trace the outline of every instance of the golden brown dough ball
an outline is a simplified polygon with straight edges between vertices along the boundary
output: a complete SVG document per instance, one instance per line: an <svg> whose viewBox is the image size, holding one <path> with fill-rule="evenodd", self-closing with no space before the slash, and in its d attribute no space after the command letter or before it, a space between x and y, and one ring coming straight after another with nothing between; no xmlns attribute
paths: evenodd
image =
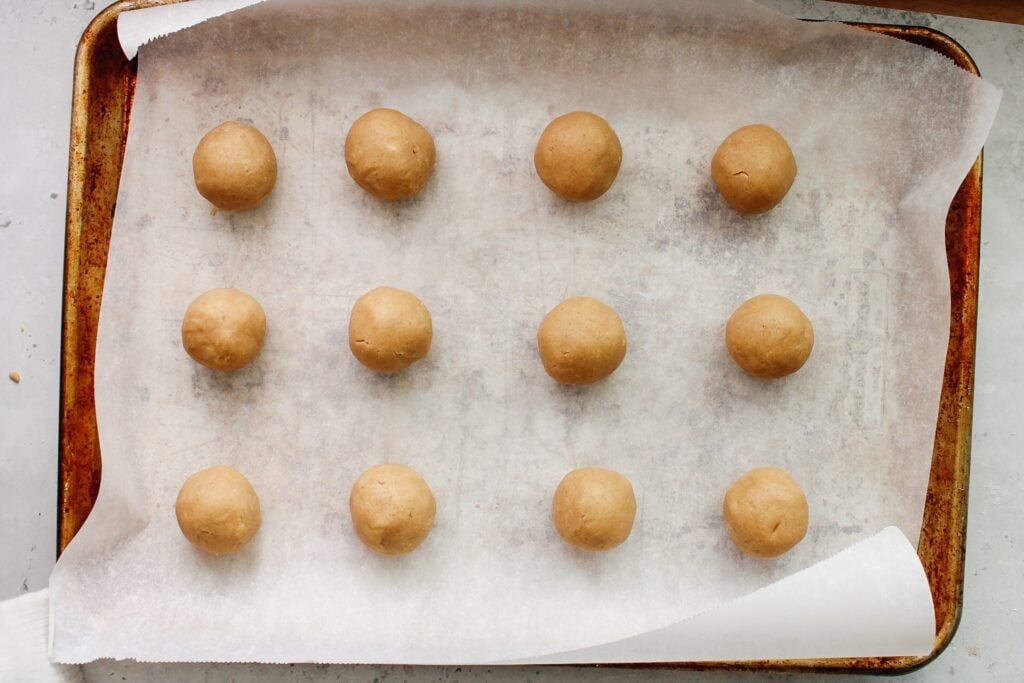
<svg viewBox="0 0 1024 683"><path fill-rule="evenodd" d="M763 294L754 297L743 303L729 318L726 328L726 342L729 353L738 365L750 374L767 379L779 378L797 371L803 366L811 353L814 342L814 333L811 323L804 313L788 298L773 294Z"/></svg>
<svg viewBox="0 0 1024 683"><path fill-rule="evenodd" d="M788 192L797 174L797 165L792 151L783 136L767 125L757 124L742 127L731 134L721 143L712 160L712 176L721 194L731 206L741 213L756 214L767 212L779 203Z"/></svg>
<svg viewBox="0 0 1024 683"><path fill-rule="evenodd" d="M727 490L723 504L723 515L728 532L739 549L746 554L762 558L776 557L786 552L802 540L808 528L808 504L803 491L797 482L783 469L766 467L753 469L742 476Z"/></svg>
<svg viewBox="0 0 1024 683"><path fill-rule="evenodd" d="M416 549L427 538L434 524L436 509L435 499L428 485L416 471L404 465L394 464L383 464L371 468L361 475L353 486L350 496L350 509L355 530L362 541L372 550L387 555L401 555Z"/></svg>
<svg viewBox="0 0 1024 683"><path fill-rule="evenodd" d="M563 301L546 315L538 330L537 338L539 352L545 369L550 376L561 384L572 385L590 384L604 379L618 368L625 356L627 344L625 330L619 317L614 310L605 304L591 297L575 297Z"/></svg>
<svg viewBox="0 0 1024 683"><path fill-rule="evenodd" d="M237 470L226 466L219 466L199 471L188 478L180 490L175 506L177 520L182 533L196 547L214 555L222 555L234 553L242 549L257 532L261 524L261 511L258 496L249 481Z"/></svg>
<svg viewBox="0 0 1024 683"><path fill-rule="evenodd" d="M550 122L541 135L535 151L535 166L538 174L546 186L562 198L574 201L589 201L600 197L611 187L618 173L622 159L622 149L617 135L606 120L590 112L577 111L560 116Z"/></svg>
<svg viewBox="0 0 1024 683"><path fill-rule="evenodd" d="M349 173L358 185L375 197L386 200L400 200L412 197L420 192L429 180L435 165L435 148L432 136L423 126L402 113L392 109L378 108L368 112L355 121L346 137L345 158Z"/></svg>
<svg viewBox="0 0 1024 683"><path fill-rule="evenodd" d="M193 168L195 183L200 194L218 208L226 210L248 210L259 206L270 193L275 185L277 174L277 161L273 148L265 136L256 127L235 121L228 121L219 125L207 133L199 142L193 156Z"/></svg>
<svg viewBox="0 0 1024 683"><path fill-rule="evenodd" d="M256 299L238 289L222 288L208 291L197 298L187 308L181 327L182 342L187 353L195 360L206 367L220 371L232 371L244 367L258 355L262 347L266 330L266 317L263 309Z"/></svg>
<svg viewBox="0 0 1024 683"><path fill-rule="evenodd" d="M554 497L552 512L553 523L560 536L571 545L587 550L597 551L611 549L623 543L631 533L636 511L636 501L633 489L628 479L618 472L606 468L588 467L574 470L565 476L557 488Z"/></svg>
<svg viewBox="0 0 1024 683"><path fill-rule="evenodd" d="M367 367L378 372L397 372L426 356L430 349L432 338L432 321L428 310L419 298L409 292L396 288L384 286L370 291L357 300L351 312L349 326L349 347L354 356Z"/></svg>

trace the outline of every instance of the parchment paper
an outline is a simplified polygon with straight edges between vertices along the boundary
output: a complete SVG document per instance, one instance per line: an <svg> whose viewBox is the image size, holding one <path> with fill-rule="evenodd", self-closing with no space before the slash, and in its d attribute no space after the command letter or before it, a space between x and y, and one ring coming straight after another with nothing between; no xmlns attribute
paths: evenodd
<svg viewBox="0 0 1024 683"><path fill-rule="evenodd" d="M556 8L436 4L304 7L267 3L220 18L144 46L106 280L97 354L96 396L105 471L98 505L53 574L53 656L64 662L107 656L154 660L472 662L536 657L626 638L668 625L808 566L891 524L916 541L927 480L948 331L949 292L942 231L948 203L984 141L999 99L998 91L927 50L838 25L798 23L750 3L639 3L626 9L580 3ZM438 150L438 168L422 197L395 205L372 200L347 177L342 154L345 133L356 117L375 105L401 109L433 131ZM438 499L437 526L419 551L399 559L374 556L353 535L347 512L348 488L362 470L384 461L405 462L423 473ZM625 362L609 380L586 388L561 388L546 377L535 350L535 331L543 314L564 298L585 293L610 303L623 317L630 345ZM786 467L809 493L811 527L806 539L787 555L769 563L740 556L720 523L721 494L738 475L760 464ZM609 194L591 204L566 204L535 177L531 152L550 118L580 108L608 117L625 148L622 169ZM200 136L224 119L254 122L274 143L281 172L271 198L255 212L214 214L193 187L189 158ZM176 528L172 503L183 480L197 469L223 463L242 469L260 493L265 521L253 544L237 556L213 559L191 548ZM345 344L349 308L360 294L383 283L415 291L432 311L435 333L431 355L402 375L376 376L354 361ZM790 378L765 383L742 374L724 351L723 324L739 302L764 291L794 298L815 324L816 344L808 365ZM729 131L752 122L770 123L789 139L801 170L787 199L768 215L744 218L725 205L710 182L709 157ZM549 522L551 492L568 469L604 465L629 475L638 494L638 519L628 543L606 554L586 554L560 542ZM219 285L239 287L260 299L270 319L266 345L257 363L232 375L218 375L193 363L180 347L180 317L194 296Z"/></svg>

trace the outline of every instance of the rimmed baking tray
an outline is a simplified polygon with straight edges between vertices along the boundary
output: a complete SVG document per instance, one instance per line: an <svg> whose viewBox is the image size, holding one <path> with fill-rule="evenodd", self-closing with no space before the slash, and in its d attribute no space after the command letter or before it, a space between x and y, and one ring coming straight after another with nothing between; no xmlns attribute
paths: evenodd
<svg viewBox="0 0 1024 683"><path fill-rule="evenodd" d="M82 35L75 59L68 184L61 362L58 517L57 544L59 554L73 538L91 511L99 489L101 462L94 398L95 346L109 243L136 81L137 61L127 61L117 40L116 21L120 12L182 0L120 0L99 13ZM983 160L980 154L954 197L947 216L945 237L951 288L950 334L930 474L918 551L929 581L936 611L936 637L931 655L916 657L850 658L724 662L687 662L616 664L636 668L723 669L903 673L929 663L948 645L959 623L962 605L975 354ZM973 59L955 40L931 28L855 23L860 28L906 40L936 50L973 75L979 73Z"/></svg>

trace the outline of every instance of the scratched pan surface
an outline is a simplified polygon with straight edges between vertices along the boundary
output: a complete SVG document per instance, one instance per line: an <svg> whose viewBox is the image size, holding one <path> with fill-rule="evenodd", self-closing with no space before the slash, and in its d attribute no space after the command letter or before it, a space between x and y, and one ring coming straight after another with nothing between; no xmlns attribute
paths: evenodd
<svg viewBox="0 0 1024 683"><path fill-rule="evenodd" d="M126 61L116 38L116 18L120 12L179 0L120 0L99 14L83 34L76 54L71 128L61 360L58 553L66 547L90 513L99 488L101 464L93 385L96 336L108 250L136 78L136 63ZM982 159L980 155L958 190L947 215L945 240L950 273L951 299L950 333L929 483L918 550L930 584L936 611L936 638L932 654L922 657L854 658L728 662L681 662L614 665L635 668L726 669L901 673L927 664L943 650L954 634L961 616L973 396L982 183ZM860 24L861 28L923 45L944 54L965 70L977 74L977 66L962 47L946 35L929 28Z"/></svg>

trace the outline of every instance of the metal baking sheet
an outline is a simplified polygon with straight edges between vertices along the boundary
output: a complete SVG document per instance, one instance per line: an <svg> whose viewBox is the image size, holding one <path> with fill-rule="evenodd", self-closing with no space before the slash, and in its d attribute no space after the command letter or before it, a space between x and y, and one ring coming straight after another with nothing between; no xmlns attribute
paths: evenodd
<svg viewBox="0 0 1024 683"><path fill-rule="evenodd" d="M99 14L81 38L75 64L68 191L62 354L59 483L58 552L67 546L90 512L99 488L101 464L93 394L93 371L96 336L113 216L135 86L136 64L125 59L116 37L116 18L120 12L167 2L148 0L121 0ZM962 596L973 389L980 226L982 162L980 155L952 202L946 221L946 244L951 286L951 317L949 343L931 470L918 552L927 573L935 604L937 628L934 651L928 657L913 657L698 663L681 662L631 665L637 667L727 669L904 672L923 665L943 651L955 632L962 606ZM978 74L977 66L963 48L946 35L927 28L860 24L861 28L915 42L940 52L971 73Z"/></svg>

